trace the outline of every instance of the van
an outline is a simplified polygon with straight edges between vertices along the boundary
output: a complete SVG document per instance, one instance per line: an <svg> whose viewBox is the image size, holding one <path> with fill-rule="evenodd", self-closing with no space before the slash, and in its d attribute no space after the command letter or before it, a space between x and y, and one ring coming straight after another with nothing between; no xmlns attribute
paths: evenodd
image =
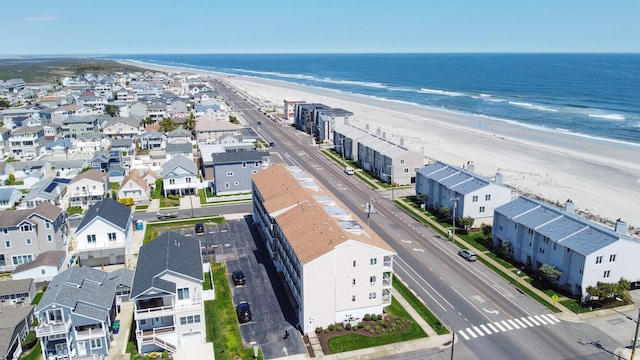
<svg viewBox="0 0 640 360"><path fill-rule="evenodd" d="M345 174L349 175L353 175L354 173L354 169L348 166L344 168L344 170Z"/></svg>

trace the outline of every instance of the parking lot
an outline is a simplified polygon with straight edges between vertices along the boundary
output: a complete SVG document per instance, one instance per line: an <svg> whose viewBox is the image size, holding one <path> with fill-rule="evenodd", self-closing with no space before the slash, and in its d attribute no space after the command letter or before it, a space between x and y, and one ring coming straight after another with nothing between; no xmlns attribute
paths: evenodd
<svg viewBox="0 0 640 360"><path fill-rule="evenodd" d="M262 350L265 359L271 359L290 355L306 353L302 339L295 328L297 320L282 284L268 255L257 230L253 225L249 216L241 220L231 220L222 225L206 224L204 234L195 235L195 228L177 230L184 235L200 238L203 251L203 261L226 262L235 305L243 301L249 302L253 321L240 325L243 341L248 348L258 344ZM243 271L246 277L246 285L234 286L231 280L231 273L238 269ZM290 336L286 339L282 338L286 330Z"/></svg>

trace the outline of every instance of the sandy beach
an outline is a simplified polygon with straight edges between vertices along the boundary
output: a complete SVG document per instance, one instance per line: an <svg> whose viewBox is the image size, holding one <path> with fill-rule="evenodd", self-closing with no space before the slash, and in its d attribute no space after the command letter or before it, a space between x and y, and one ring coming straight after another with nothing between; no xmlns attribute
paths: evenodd
<svg viewBox="0 0 640 360"><path fill-rule="evenodd" d="M414 105L382 100L324 89L271 80L237 76L230 77L210 72L187 70L194 73L224 78L226 82L254 96L275 104L282 104L285 98L321 103L353 112L356 120L354 124L363 128L367 123L373 132L379 128L389 137L396 139L404 138L405 144L412 150L420 152L424 149L425 161L437 159L458 166L474 161L476 173L492 179L498 171L503 175L504 183L518 190L519 194L534 194L551 202L563 203L568 199L572 199L579 214L608 221L608 227L612 227L611 222L619 218L635 228L640 227L640 146L524 127L508 122ZM126 63L167 72L186 72L184 69L129 62Z"/></svg>

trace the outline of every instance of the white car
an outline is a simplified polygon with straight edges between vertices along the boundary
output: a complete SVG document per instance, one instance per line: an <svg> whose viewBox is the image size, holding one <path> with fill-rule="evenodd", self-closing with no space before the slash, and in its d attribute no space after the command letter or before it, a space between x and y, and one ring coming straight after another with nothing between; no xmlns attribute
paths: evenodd
<svg viewBox="0 0 640 360"><path fill-rule="evenodd" d="M69 220L75 221L80 220L82 220L84 216L83 215L78 213L79 214L73 214L69 216Z"/></svg>
<svg viewBox="0 0 640 360"><path fill-rule="evenodd" d="M354 173L354 169L348 166L344 168L344 170L345 174L349 175L353 175Z"/></svg>

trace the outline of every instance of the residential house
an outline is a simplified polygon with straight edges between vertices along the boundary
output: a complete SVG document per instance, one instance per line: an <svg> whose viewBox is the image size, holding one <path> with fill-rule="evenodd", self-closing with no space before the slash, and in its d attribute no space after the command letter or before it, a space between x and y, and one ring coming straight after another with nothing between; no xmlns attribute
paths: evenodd
<svg viewBox="0 0 640 360"><path fill-rule="evenodd" d="M120 184L123 180L127 174L127 170L123 167L118 165L115 165L110 167L107 173L108 175L108 179L109 183L114 184Z"/></svg>
<svg viewBox="0 0 640 360"><path fill-rule="evenodd" d="M168 117L167 112L166 106L167 105L163 104L153 103L155 104L149 104L147 108L147 117L151 118L152 121L157 122L161 121L163 118Z"/></svg>
<svg viewBox="0 0 640 360"><path fill-rule="evenodd" d="M470 217L475 220L473 226L484 224L492 225L493 221L494 209L507 203L513 199L511 189L502 185L502 175L497 173L494 182L474 173L474 164L469 162L466 170L442 162L438 161L419 169L416 174L416 194L424 196L428 207L438 209L444 206L452 210L452 215L457 219Z"/></svg>
<svg viewBox="0 0 640 360"><path fill-rule="evenodd" d="M62 126L59 124L53 123L50 123L43 125L45 137L45 140L49 141L53 141L57 139L63 135L62 132Z"/></svg>
<svg viewBox="0 0 640 360"><path fill-rule="evenodd" d="M176 155L165 163L162 167L163 190L165 198L169 194L190 195L195 195L200 187L198 176L198 171L195 163L188 158L182 155Z"/></svg>
<svg viewBox="0 0 640 360"><path fill-rule="evenodd" d="M62 250L51 250L39 254L33 261L21 264L16 267L11 274L11 278L14 280L31 280L37 282L47 282L49 281L60 272L67 268L65 264L67 252Z"/></svg>
<svg viewBox="0 0 640 360"><path fill-rule="evenodd" d="M187 143L191 144L192 142L192 135L191 131L182 128L178 128L172 131L171 131L166 134L167 138L167 144L183 143Z"/></svg>
<svg viewBox="0 0 640 360"><path fill-rule="evenodd" d="M218 92L214 90L211 90L207 88L205 91L200 91L195 94L194 95L194 100L196 105L203 105L203 103L210 103L210 101L220 101L220 97Z"/></svg>
<svg viewBox="0 0 640 360"><path fill-rule="evenodd" d="M167 142L167 136L157 131L147 131L139 137L139 145L141 149L150 150L161 150L166 148Z"/></svg>
<svg viewBox="0 0 640 360"><path fill-rule="evenodd" d="M253 175L253 221L263 236L267 251L290 294L298 323L303 333L312 333L316 328L344 322L357 323L366 314L381 314L391 303L394 252L391 247L356 216L348 212L348 208L324 187L300 168L278 164Z"/></svg>
<svg viewBox="0 0 640 360"><path fill-rule="evenodd" d="M22 192L16 188L10 187L4 187L0 189L0 210L6 210L12 208L19 202L22 197Z"/></svg>
<svg viewBox="0 0 640 360"><path fill-rule="evenodd" d="M111 150L116 150L121 152L125 152L130 155L134 153L135 151L135 144L134 139L130 138L122 138L120 139L113 139L111 142Z"/></svg>
<svg viewBox="0 0 640 360"><path fill-rule="evenodd" d="M31 186L28 193L23 197L18 209L31 209L35 208L43 202L47 202L58 207L66 207L64 203L67 187L71 179L57 178L43 178Z"/></svg>
<svg viewBox="0 0 640 360"><path fill-rule="evenodd" d="M24 126L12 131L9 140L11 155L15 158L26 158L30 160L44 153L44 148L45 140L43 127L34 127Z"/></svg>
<svg viewBox="0 0 640 360"><path fill-rule="evenodd" d="M17 280L12 280L0 281L0 302L2 306L20 304L30 304L36 294L36 287L34 279L25 279Z"/></svg>
<svg viewBox="0 0 640 360"><path fill-rule="evenodd" d="M45 154L55 156L66 156L71 146L71 141L68 139L59 139L54 141L49 141L45 143Z"/></svg>
<svg viewBox="0 0 640 360"><path fill-rule="evenodd" d="M94 154L94 153L108 148L111 142L110 138L103 134L94 132L90 132L79 135L72 139L71 151L72 153L87 154Z"/></svg>
<svg viewBox="0 0 640 360"><path fill-rule="evenodd" d="M140 132L140 125L141 121L135 118L116 117L103 126L101 132L105 134L113 139L123 138L127 138L132 139L137 138Z"/></svg>
<svg viewBox="0 0 640 360"><path fill-rule="evenodd" d="M111 198L106 198L91 206L75 232L76 250L81 265L94 267L118 264L125 264L126 255L131 242L133 232L131 214L131 209Z"/></svg>
<svg viewBox="0 0 640 360"><path fill-rule="evenodd" d="M24 179L29 176L39 173L44 176L48 176L52 170L52 166L50 162L45 160L37 160L33 161L22 161L13 163L14 172L16 179Z"/></svg>
<svg viewBox="0 0 640 360"><path fill-rule="evenodd" d="M218 102L214 104L204 105L194 105L194 113L196 117L204 116L208 117L217 121L229 121L229 111L227 107L222 102Z"/></svg>
<svg viewBox="0 0 640 360"><path fill-rule="evenodd" d="M56 176L62 178L71 179L77 175L82 172L83 169L90 165L87 159L78 159L76 160L59 160L54 162L53 165L56 171Z"/></svg>
<svg viewBox="0 0 640 360"><path fill-rule="evenodd" d="M103 358L109 355L109 350L112 340L112 330L117 312L118 294L130 290L132 279L132 271L128 269L120 269L109 273L96 269L84 266L80 267L73 266L54 277L49 285L36 309L36 315L38 322L36 329L36 335L39 339L44 359L96 358Z"/></svg>
<svg viewBox="0 0 640 360"><path fill-rule="evenodd" d="M206 342L206 333L203 294L203 266L199 240L170 231L164 233L141 247L135 272L130 298L135 304L134 316L137 347L140 353L167 351L173 353L180 348L195 344L202 344Z"/></svg>
<svg viewBox="0 0 640 360"><path fill-rule="evenodd" d="M34 209L16 210L9 210L2 212L0 219L0 271L13 271L18 265L32 261L41 253L52 250L65 250L69 237L68 221L63 211L59 208L47 202L43 202Z"/></svg>
<svg viewBox="0 0 640 360"><path fill-rule="evenodd" d="M330 111L331 107L323 104L315 103L302 103L294 105L294 119L293 123L296 128L309 134L315 134L313 127L316 122L317 124L316 118L320 110Z"/></svg>
<svg viewBox="0 0 640 360"><path fill-rule="evenodd" d="M252 188L252 176L265 168L269 166L269 153L261 151L248 151L246 152L228 152L212 154L212 164L213 180L212 193L218 196L236 193L250 192Z"/></svg>
<svg viewBox="0 0 640 360"><path fill-rule="evenodd" d="M100 151L95 153L90 165L92 169L104 172L108 172L111 167L116 166L120 166L124 165L123 159L122 152L118 150L113 150L109 151Z"/></svg>
<svg viewBox="0 0 640 360"><path fill-rule="evenodd" d="M23 351L22 346L26 338L33 320L33 312L35 307L32 305L26 305L13 308L13 306L10 311L0 310L0 359L7 360L16 360L24 357L22 355Z"/></svg>
<svg viewBox="0 0 640 360"><path fill-rule="evenodd" d="M130 105L130 110L129 112L132 118L139 119L143 119L147 117L147 109L148 105L145 103L141 102L137 102L135 103ZM136 96L137 98L137 95L133 95Z"/></svg>
<svg viewBox="0 0 640 360"><path fill-rule="evenodd" d="M9 139L11 136L11 130L4 127L0 127L0 155L2 159L6 155L10 153ZM2 163L4 162L0 162L0 166ZM2 169L0 169L1 173Z"/></svg>
<svg viewBox="0 0 640 360"><path fill-rule="evenodd" d="M62 134L65 138L75 139L86 134L95 133L99 131L99 124L103 122L107 117L102 115L97 116L71 116L63 120L61 124Z"/></svg>
<svg viewBox="0 0 640 360"><path fill-rule="evenodd" d="M196 125L195 134L196 138L199 143L213 143L223 136L228 135L240 135L240 126L230 122L228 119L224 120L217 120L207 116L200 116L196 118Z"/></svg>
<svg viewBox="0 0 640 360"><path fill-rule="evenodd" d="M119 199L126 198L132 198L136 204L149 202L150 196L150 192L149 187L147 183L143 178L139 176L139 172L134 170L135 171L130 171L128 175L122 180L120 187L117 194Z"/></svg>
<svg viewBox="0 0 640 360"><path fill-rule="evenodd" d="M194 149L192 143L171 143L166 146L165 150L166 154L166 160L169 160L176 156L180 155L185 157L193 161L194 158L193 153Z"/></svg>
<svg viewBox="0 0 640 360"><path fill-rule="evenodd" d="M93 169L90 169L78 175L72 180L67 189L70 206L79 206L86 209L104 199L110 189L107 174Z"/></svg>
<svg viewBox="0 0 640 360"><path fill-rule="evenodd" d="M640 260L637 255L640 250L640 240L627 235L628 225L619 219L612 230L575 215L575 204L568 199L563 210L552 205L522 196L495 209L492 239L494 246L499 249L506 249L514 260L536 270L547 264L559 270L561 274L557 281L557 285L572 294L581 296L582 300L592 300L586 289L590 286L596 286L598 282L609 283L617 283L621 278L631 282L632 289L640 287Z"/></svg>

